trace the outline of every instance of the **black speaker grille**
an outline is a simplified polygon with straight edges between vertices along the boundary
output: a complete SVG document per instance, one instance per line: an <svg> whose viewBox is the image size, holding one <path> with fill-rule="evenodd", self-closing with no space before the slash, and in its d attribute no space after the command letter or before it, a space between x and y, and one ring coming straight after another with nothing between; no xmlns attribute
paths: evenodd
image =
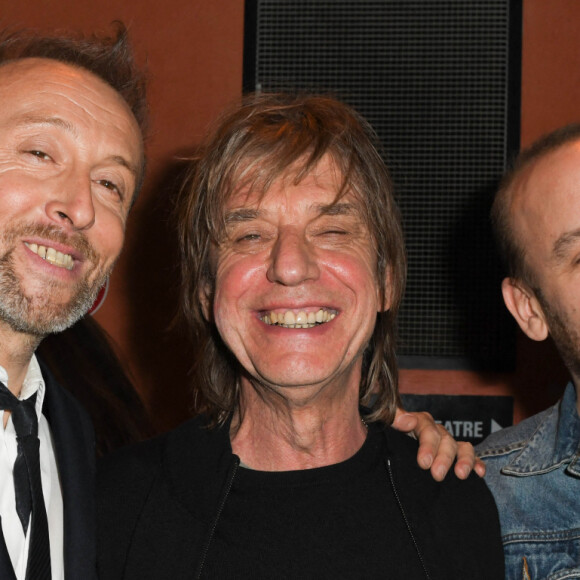
<svg viewBox="0 0 580 580"><path fill-rule="evenodd" d="M489 232L487 215L491 194L519 135L518 97L521 6L512 0L380 0L246 0L245 88L258 91L301 90L332 93L355 107L371 122L384 146L396 185L405 228L409 262L408 286L400 317L400 354L417 360L434 357L497 368L512 359L514 332L499 297L499 274Z"/></svg>

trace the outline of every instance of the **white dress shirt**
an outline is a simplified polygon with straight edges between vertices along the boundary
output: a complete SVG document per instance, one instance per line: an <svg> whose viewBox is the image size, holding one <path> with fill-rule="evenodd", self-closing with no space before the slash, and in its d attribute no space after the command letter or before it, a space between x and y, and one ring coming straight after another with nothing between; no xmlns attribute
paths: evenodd
<svg viewBox="0 0 580 580"><path fill-rule="evenodd" d="M41 412L45 393L45 385L37 359L32 356L19 398L25 400L37 392L36 405L39 427L40 453L40 464L43 493L48 519L52 576L52 580L64 580L63 533L63 508L62 493L57 469L52 435L47 420ZM10 416L5 429L0 428L0 511L2 530L17 580L25 580L30 533L25 536L16 508L14 484L12 472L17 455L16 433ZM0 381L9 387L6 370L0 365ZM4 411L0 410L0 425L3 425Z"/></svg>

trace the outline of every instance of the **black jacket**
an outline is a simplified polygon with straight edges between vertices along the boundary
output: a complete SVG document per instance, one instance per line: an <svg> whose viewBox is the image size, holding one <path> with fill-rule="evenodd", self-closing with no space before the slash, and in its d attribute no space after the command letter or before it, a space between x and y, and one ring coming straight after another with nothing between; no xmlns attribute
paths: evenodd
<svg viewBox="0 0 580 580"><path fill-rule="evenodd" d="M178 580L204 577L204 560L240 461L231 451L228 425L218 429L206 429L203 416L186 423L174 431L145 443L124 449L104 459L99 466L97 482L98 494L98 572L101 580ZM416 464L417 443L412 439L389 428L384 428L388 451L385 460L385 493L392 494L406 523L409 541L414 544L424 572L419 578L503 580L503 558L497 510L485 483L474 475L464 482L451 475L442 483L435 482L429 472L422 471ZM389 578L388 561L385 556L385 578ZM364 562L361 562L361 577L365 577Z"/></svg>
<svg viewBox="0 0 580 580"><path fill-rule="evenodd" d="M58 384L47 369L41 365L46 391L43 406L43 412L50 426L53 440L63 499L64 533L64 567L66 580L90 580L96 577L95 565L96 557L94 488L95 468L95 447L93 429L88 415L72 395ZM0 542L0 580L10 580L14 575L3 536Z"/></svg>

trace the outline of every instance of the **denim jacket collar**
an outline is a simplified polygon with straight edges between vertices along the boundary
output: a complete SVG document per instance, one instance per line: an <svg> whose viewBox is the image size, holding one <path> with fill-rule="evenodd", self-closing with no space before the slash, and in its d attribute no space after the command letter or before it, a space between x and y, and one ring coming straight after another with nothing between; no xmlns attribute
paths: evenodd
<svg viewBox="0 0 580 580"><path fill-rule="evenodd" d="M535 431L514 459L502 468L501 473L518 476L536 475L554 470L563 464L569 463L565 470L573 476L580 477L580 420L576 408L576 391L573 383L569 383L561 400L546 413L544 418Z"/></svg>

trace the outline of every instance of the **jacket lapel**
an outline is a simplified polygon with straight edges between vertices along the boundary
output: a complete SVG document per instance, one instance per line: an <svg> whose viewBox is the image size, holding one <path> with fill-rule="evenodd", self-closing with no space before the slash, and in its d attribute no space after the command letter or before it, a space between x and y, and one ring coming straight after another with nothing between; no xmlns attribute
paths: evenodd
<svg viewBox="0 0 580 580"><path fill-rule="evenodd" d="M46 392L43 411L51 427L63 498L64 514L64 547L65 575L67 579L91 579L96 577L95 517L94 496L95 459L94 439L91 426L86 414L74 398L57 383L44 366L42 369L46 384Z"/></svg>

